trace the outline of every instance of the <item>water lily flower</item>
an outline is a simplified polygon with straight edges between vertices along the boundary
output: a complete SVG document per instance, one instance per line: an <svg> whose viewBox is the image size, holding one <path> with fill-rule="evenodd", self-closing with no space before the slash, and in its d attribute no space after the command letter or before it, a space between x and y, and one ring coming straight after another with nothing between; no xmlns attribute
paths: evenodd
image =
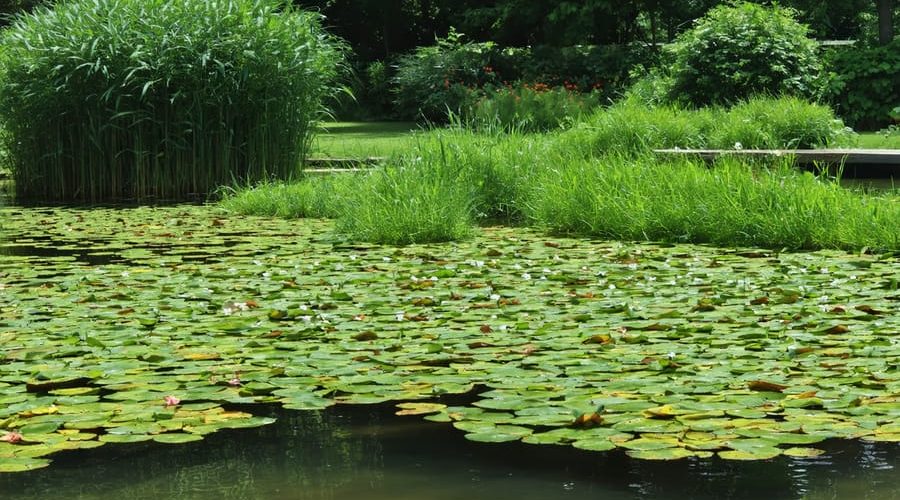
<svg viewBox="0 0 900 500"><path fill-rule="evenodd" d="M234 372L234 377L227 382L229 386L236 387L240 386L242 385L242 381L240 379L240 372Z"/></svg>
<svg viewBox="0 0 900 500"><path fill-rule="evenodd" d="M23 438L22 434L17 431L8 431L7 433L0 437L0 441L9 443L14 444L21 442Z"/></svg>
<svg viewBox="0 0 900 500"><path fill-rule="evenodd" d="M179 405L181 401L180 398L170 395L168 395L164 397L164 403L166 407L175 406Z"/></svg>

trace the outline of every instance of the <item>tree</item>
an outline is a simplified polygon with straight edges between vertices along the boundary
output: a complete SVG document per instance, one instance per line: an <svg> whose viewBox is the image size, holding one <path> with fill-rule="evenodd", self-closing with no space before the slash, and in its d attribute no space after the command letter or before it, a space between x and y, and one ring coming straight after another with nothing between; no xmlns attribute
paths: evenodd
<svg viewBox="0 0 900 500"><path fill-rule="evenodd" d="M876 0L877 13L878 17L878 25L879 43L882 45L887 45L892 41L894 36L893 23L893 18L892 14L894 9L893 0Z"/></svg>

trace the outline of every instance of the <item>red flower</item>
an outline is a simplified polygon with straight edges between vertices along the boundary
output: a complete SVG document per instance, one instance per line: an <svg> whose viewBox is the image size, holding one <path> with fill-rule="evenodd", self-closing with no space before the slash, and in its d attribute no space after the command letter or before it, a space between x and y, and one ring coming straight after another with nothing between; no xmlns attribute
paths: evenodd
<svg viewBox="0 0 900 500"><path fill-rule="evenodd" d="M180 398L170 395L168 395L164 397L164 404L166 407L175 406L179 405L181 401Z"/></svg>

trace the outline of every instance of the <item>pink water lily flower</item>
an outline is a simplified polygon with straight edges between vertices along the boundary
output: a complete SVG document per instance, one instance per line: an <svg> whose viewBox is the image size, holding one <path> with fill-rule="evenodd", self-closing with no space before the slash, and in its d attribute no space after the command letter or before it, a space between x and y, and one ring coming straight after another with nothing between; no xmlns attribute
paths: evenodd
<svg viewBox="0 0 900 500"><path fill-rule="evenodd" d="M10 431L0 437L0 441L9 443L14 444L21 442L23 438L22 434L16 431Z"/></svg>
<svg viewBox="0 0 900 500"><path fill-rule="evenodd" d="M164 402L166 407L173 406L180 404L181 400L177 397L169 395L168 395L164 397Z"/></svg>

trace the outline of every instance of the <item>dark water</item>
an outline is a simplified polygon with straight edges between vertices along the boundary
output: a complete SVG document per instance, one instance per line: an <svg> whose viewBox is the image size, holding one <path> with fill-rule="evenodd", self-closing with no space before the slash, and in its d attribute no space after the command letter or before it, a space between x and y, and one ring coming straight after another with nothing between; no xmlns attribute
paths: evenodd
<svg viewBox="0 0 900 500"><path fill-rule="evenodd" d="M897 470L900 447L841 441L825 443L828 454L811 460L781 458L763 462L730 462L717 459L656 462L632 460L620 453L588 453L566 447L472 443L446 424L428 423L417 417L395 417L389 407L346 407L320 412L269 411L280 420L274 425L257 429L225 431L211 435L201 442L178 445L149 444L109 445L93 450L57 455L51 468L0 476L0 499L305 499L497 499L740 498L773 500L783 498L838 499L900 499L900 475Z"/></svg>

